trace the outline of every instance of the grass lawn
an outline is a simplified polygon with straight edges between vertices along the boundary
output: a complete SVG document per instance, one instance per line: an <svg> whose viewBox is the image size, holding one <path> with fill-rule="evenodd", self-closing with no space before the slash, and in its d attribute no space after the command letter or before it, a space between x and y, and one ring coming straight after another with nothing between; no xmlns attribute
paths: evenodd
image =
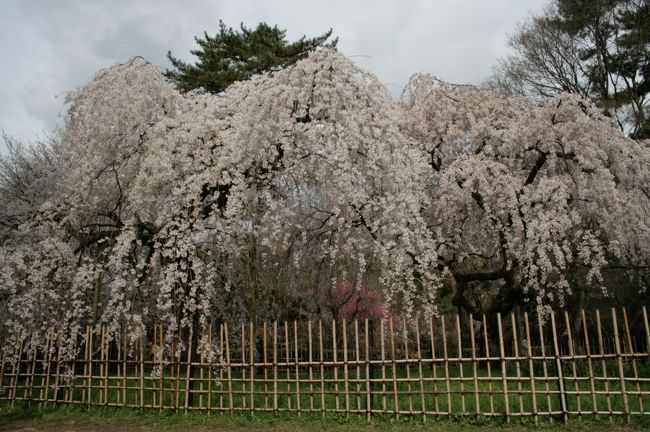
<svg viewBox="0 0 650 432"><path fill-rule="evenodd" d="M249 368L234 368L231 380L209 380L206 372L192 376L194 398L188 414L184 414L187 375L182 372L174 377L167 375L162 379L153 377L150 370L140 371L132 368L125 377L111 370L102 377L76 377L55 397L73 404L54 404L55 391L52 385L47 386L42 376L30 381L21 380L15 383L16 400L14 409L7 400L0 402L0 431L98 431L275 431L458 431L470 429L480 431L521 431L533 429L552 431L613 431L650 430L650 416L633 415L629 425L624 424L625 416L603 414L599 416L570 414L568 426L561 423L557 378L542 378L555 373L554 364L538 365L532 370L510 363L505 384L498 364L488 370L479 368L475 382L471 364L423 368L421 384L419 367L413 366L408 370L376 369L373 375L372 421L368 422L365 417L367 402L365 394L368 384L364 369L350 366L348 373L348 397L345 396L344 368L328 368L321 377L320 371L300 370L298 377L294 368L283 368L274 373L257 371L251 390ZM564 376L567 409L571 412L581 411L587 413L594 405L600 412L623 411L623 400L620 393L621 385L616 364L594 364L594 381L589 380L585 371L573 369L572 364L565 364ZM645 378L641 381L627 380L626 387L630 411L648 412L650 382ZM539 413L539 427L529 415L534 405ZM649 376L648 364L643 364L639 370L642 377ZM513 417L509 425L505 421L506 402ZM426 425L420 412L423 406L429 413ZM12 387L12 381L5 376L5 392ZM395 401L402 415L395 419ZM159 412L161 388L164 410ZM251 400L255 409L267 410L250 413ZM117 408L109 405L131 405L131 408ZM530 390L533 384L536 392L534 397ZM89 403L87 388L92 388ZM214 412L204 411L209 404ZM345 417L346 404L351 414ZM31 408L25 401L32 397ZM301 417L296 411L301 406ZM46 397L49 403L40 403Z"/></svg>
<svg viewBox="0 0 650 432"><path fill-rule="evenodd" d="M390 416L377 416L369 423L361 416L329 416L324 419L316 415L304 415L299 418L292 414L257 414L253 417L248 414L208 414L204 412L194 412L187 415L158 411L93 407L89 409L85 407L61 406L40 409L19 404L12 408L3 403L0 407L0 431L71 431L97 432L102 431L182 431L186 432L213 431L351 431L359 432L372 431L460 431L470 429L484 432L503 430L515 432L534 429L542 431L623 431L646 430L650 427L650 418L633 418L629 426L616 419L612 422L605 420L573 420L567 425L545 421L536 428L531 420L514 420L508 425L501 419L451 417L447 418L430 418L426 425L421 419L405 417L399 421Z"/></svg>
<svg viewBox="0 0 650 432"><path fill-rule="evenodd" d="M550 362L538 364L530 372L525 363L508 365L506 381L499 364L494 364L491 369L481 368L474 371L471 364L427 367L421 370L424 382L420 382L420 369L415 365L406 370L403 365L393 373L392 367L376 368L368 381L364 367L351 366L347 369L329 367L323 373L316 367L309 371L304 368L298 372L292 367L256 373L253 387L250 382L250 370L246 367L238 367L229 372L221 369L209 378L208 371L192 374L193 399L190 406L202 410L230 411L248 413L251 406L260 411L296 412L319 414L324 409L327 416L341 414L345 412L365 414L368 406L372 406L373 416L380 414L391 415L397 410L403 414L419 417L423 409L430 413L456 416L464 413L472 419L478 411L484 415L501 417L508 411L515 416L537 411L541 421L548 421L549 416L556 417L561 411L558 379L549 375L556 374L555 365ZM111 371L102 378L93 374L92 382L81 376L76 376L64 390L55 395L52 377L47 386L44 376L37 376L33 382L23 379L17 383L15 392L17 400L54 401L55 397L75 404L88 405L90 388L90 405L143 407L158 411L160 405L173 412L184 411L188 386L186 370L180 369L174 378L166 368L164 378L153 377L150 369L130 369L126 376ZM593 364L593 379L589 380L585 364L573 365L568 362L563 366L566 407L574 418L579 411L587 415L597 410L605 418L609 412L622 413L624 409L618 366L615 362ZM650 404L650 380L643 378L639 380L625 380L629 412L646 412ZM650 365L644 364L639 367L640 377L650 377ZM12 380L6 377L3 388L6 394L12 387ZM372 384L373 396L368 404L366 393ZM626 366L626 377L632 377L631 364Z"/></svg>

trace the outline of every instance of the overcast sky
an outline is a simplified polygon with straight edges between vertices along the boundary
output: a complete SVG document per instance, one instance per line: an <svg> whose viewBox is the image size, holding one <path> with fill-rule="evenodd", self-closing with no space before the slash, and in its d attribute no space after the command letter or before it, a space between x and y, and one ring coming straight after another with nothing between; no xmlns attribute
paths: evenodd
<svg viewBox="0 0 650 432"><path fill-rule="evenodd" d="M545 5L549 0L457 0L383 1L329 0L325 1L199 0L170 1L164 0L0 0L0 57L5 65L0 68L0 130L27 142L35 140L61 123L65 94L89 81L97 70L139 55L162 67L170 66L165 56L168 50L186 61L192 60L189 50L195 48L194 35L215 34L219 18L234 28L241 22L250 27L262 21L287 29L288 40L292 41L303 35L316 36L332 27L339 40L339 50L360 66L372 71L396 96L412 73L429 72L446 81L478 84L488 76L497 58L507 53L507 38L520 22Z"/></svg>

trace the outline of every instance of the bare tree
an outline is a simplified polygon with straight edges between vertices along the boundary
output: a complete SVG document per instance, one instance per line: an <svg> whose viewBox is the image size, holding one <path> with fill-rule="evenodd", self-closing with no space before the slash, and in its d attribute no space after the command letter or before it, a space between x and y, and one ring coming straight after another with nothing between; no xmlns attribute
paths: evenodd
<svg viewBox="0 0 650 432"><path fill-rule="evenodd" d="M554 0L549 6L519 27L509 42L514 53L500 60L486 84L506 95L518 94L544 99L566 92L592 99L605 115L614 118L621 130L632 138L646 138L650 136L650 125L647 117L649 85L648 72L650 65L650 32L647 24L650 20L650 7L647 0Z"/></svg>

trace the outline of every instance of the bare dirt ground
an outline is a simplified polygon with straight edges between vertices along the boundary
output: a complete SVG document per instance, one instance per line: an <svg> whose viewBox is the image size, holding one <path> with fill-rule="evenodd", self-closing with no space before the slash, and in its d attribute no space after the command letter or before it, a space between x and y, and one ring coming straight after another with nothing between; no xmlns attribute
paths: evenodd
<svg viewBox="0 0 650 432"><path fill-rule="evenodd" d="M177 425L171 426L127 424L72 420L17 420L4 424L0 424L0 432L15 432L150 432L163 430L177 432L205 432L212 431L248 432L259 431L290 432L302 432L306 431L313 432L321 431L326 432L343 431L367 432L380 430L407 431L419 430L423 431L427 430L432 431L443 429L433 428L406 426L386 429L382 427L373 426L361 427L357 426L353 428L348 425L314 425L314 427L307 427L303 424L297 425L278 425L268 424L239 426L231 424L217 425L213 424L200 426L194 425ZM593 427L587 429L582 427L556 427L551 429L543 427L539 428L540 431L567 431L612 432L627 432L636 431L640 429L621 426ZM470 429L481 432L489 432L503 431L504 428L480 427L467 426L461 427L457 430ZM534 428L507 427L505 432L513 431L536 430Z"/></svg>
<svg viewBox="0 0 650 432"><path fill-rule="evenodd" d="M154 425L150 426L129 424L109 423L98 423L90 421L68 420L19 420L10 422L6 424L0 424L0 431L5 432L150 432L163 430L168 431L200 432L217 431L247 432L258 431L295 431L298 429L277 429L272 426L268 427L264 426L254 427L247 426L241 427L225 424L223 428L212 425L208 426L191 426L187 427L175 426L171 427L167 426L163 428Z"/></svg>
<svg viewBox="0 0 650 432"><path fill-rule="evenodd" d="M25 432L51 432L55 431L60 432L66 431L75 432L80 431L89 432L112 431L148 431L154 429L133 428L129 426L123 427L117 426L117 428L107 427L107 425L99 425L89 422L67 421L39 421L21 420L0 426L0 431Z"/></svg>

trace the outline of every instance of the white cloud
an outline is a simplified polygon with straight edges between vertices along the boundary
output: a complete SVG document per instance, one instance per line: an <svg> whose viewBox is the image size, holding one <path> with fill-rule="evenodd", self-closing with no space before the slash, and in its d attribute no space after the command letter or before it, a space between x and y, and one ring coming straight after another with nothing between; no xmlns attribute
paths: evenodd
<svg viewBox="0 0 650 432"><path fill-rule="evenodd" d="M287 29L288 39L293 40L303 35L316 36L331 27L340 39L339 49L361 66L374 72L397 96L411 73L428 71L448 81L478 83L487 77L496 58L506 53L506 35L530 13L541 8L548 0L482 0L326 1L207 1L161 1L147 0L135 2L129 0L95 1L4 0L0 5L0 55L6 66L0 69L0 128L11 135L29 141L60 123L64 94L89 81L97 70L139 55L162 67L168 66L165 56L168 49L182 59L191 60L189 51L194 48L194 36L206 31L213 35L219 18L234 27L241 22L251 27L262 21Z"/></svg>

